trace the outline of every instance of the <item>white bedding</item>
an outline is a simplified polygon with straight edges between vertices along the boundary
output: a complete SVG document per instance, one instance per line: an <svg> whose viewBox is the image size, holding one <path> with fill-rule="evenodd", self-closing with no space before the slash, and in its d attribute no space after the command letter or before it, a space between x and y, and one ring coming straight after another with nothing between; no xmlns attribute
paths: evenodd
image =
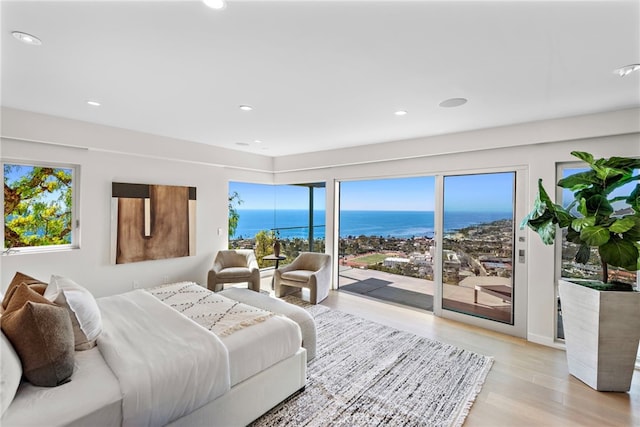
<svg viewBox="0 0 640 427"><path fill-rule="evenodd" d="M172 307L202 326L218 335L229 351L231 387L236 384L281 361L295 354L301 346L301 333L297 324L284 316L277 316L273 313L240 303L219 293L215 293L193 282L182 282L145 289L164 303Z"/></svg>
<svg viewBox="0 0 640 427"><path fill-rule="evenodd" d="M124 294L98 299L103 319L103 331L98 340L98 346L104 358L119 380L123 396L123 426L155 426L164 425L194 410L230 390L229 363L229 354L219 338L174 310L146 292L138 290Z"/></svg>
<svg viewBox="0 0 640 427"><path fill-rule="evenodd" d="M22 383L13 401L2 418L0 424L7 427L18 426L31 426L35 427L50 426L99 426L103 427L120 426L121 420L121 395L119 383L97 348L75 353L75 361L76 365L70 382L57 387L36 387L26 382Z"/></svg>
<svg viewBox="0 0 640 427"><path fill-rule="evenodd" d="M241 330L222 338L222 341L229 351L231 385L233 386L267 368L295 354L301 348L301 336L300 329L296 323L285 317L275 316L263 322Z"/></svg>

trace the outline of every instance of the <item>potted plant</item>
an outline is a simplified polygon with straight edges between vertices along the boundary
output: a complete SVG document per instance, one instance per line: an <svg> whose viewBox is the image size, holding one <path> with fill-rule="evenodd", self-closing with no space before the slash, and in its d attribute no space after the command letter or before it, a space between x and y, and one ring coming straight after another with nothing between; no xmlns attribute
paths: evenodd
<svg viewBox="0 0 640 427"><path fill-rule="evenodd" d="M596 390L605 391L629 391L640 338L640 293L634 291L631 285L609 280L610 266L632 271L640 270L640 184L636 184L628 194L613 196L614 190L640 179L640 175L634 175L640 167L640 159L617 157L594 159L590 153L574 151L572 155L587 163L591 170L574 174L560 180L557 186L573 191L574 201L566 208L553 203L542 185L542 180L538 180L538 194L532 211L522 220L521 227L528 226L539 234L544 244L554 244L557 228L566 230L565 241L578 245L575 261L586 265L591 255L591 248L596 248L601 264L602 281L560 279L559 287L568 364L570 373ZM623 201L629 206L616 210L613 205Z"/></svg>

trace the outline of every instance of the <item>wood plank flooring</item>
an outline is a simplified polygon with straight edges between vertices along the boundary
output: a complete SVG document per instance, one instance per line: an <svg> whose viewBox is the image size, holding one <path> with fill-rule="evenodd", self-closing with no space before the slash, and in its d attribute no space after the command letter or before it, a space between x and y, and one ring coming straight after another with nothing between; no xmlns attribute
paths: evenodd
<svg viewBox="0 0 640 427"><path fill-rule="evenodd" d="M563 351L531 343L524 340L436 317L427 312L380 302L343 292L331 291L323 305L422 336L438 340L483 354L493 356L495 360L491 371L465 422L465 427L484 426L498 427L529 426L640 426L640 372L635 371L631 391L627 393L608 393L596 392L568 374L565 355Z"/></svg>

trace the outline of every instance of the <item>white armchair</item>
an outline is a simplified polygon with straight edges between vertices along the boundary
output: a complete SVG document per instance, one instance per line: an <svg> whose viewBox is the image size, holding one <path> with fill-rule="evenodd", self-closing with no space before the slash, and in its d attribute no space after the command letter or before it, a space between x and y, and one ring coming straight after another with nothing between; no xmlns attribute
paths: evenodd
<svg viewBox="0 0 640 427"><path fill-rule="evenodd" d="M275 293L276 297L281 297L298 290L300 288L306 288L310 289L310 300L311 304L317 304L326 298L329 292L331 281L331 256L323 253L302 252L292 263L279 269L275 270L274 279Z"/></svg>
<svg viewBox="0 0 640 427"><path fill-rule="evenodd" d="M260 292L260 272L257 260L253 250L242 250L222 250L218 252L215 258L213 267L208 273L207 288L215 292L221 291L226 283L238 283L247 282L249 289Z"/></svg>

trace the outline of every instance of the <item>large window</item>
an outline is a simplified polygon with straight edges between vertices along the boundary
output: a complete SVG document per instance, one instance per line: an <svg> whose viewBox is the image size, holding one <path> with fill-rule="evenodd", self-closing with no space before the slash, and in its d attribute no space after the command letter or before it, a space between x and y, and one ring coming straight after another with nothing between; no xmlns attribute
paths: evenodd
<svg viewBox="0 0 640 427"><path fill-rule="evenodd" d="M339 252L339 289L371 298L433 311L434 277L433 261L435 248L434 233L435 177L421 177L401 178L340 182Z"/></svg>
<svg viewBox="0 0 640 427"><path fill-rule="evenodd" d="M272 253L275 239L281 242L281 254L287 257L281 264L291 262L301 251L325 252L325 200L326 196L324 183L310 183L290 185L276 185L229 182L229 193L230 214L229 223L229 248L249 248L254 249L261 267L272 265L273 261L263 261L263 257Z"/></svg>
<svg viewBox="0 0 640 427"><path fill-rule="evenodd" d="M78 247L76 204L78 182L77 167L67 165L7 163L3 163L4 184L4 248L6 252Z"/></svg>

